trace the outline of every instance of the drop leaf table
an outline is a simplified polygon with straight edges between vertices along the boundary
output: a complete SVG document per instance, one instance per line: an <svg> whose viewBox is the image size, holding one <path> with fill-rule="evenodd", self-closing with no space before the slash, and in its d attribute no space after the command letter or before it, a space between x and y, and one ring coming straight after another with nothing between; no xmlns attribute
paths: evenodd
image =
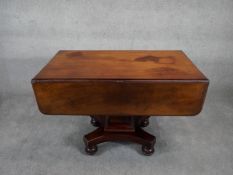
<svg viewBox="0 0 233 175"><path fill-rule="evenodd" d="M97 150L97 144L109 141L131 141L142 145L142 152L146 155L153 155L156 138L142 129L148 125L150 116L190 116L197 115L201 110L203 105L209 82L206 78L182 51L177 50L169 51L151 51L153 50L139 51L113 51L61 50L52 59L32 80L32 84L39 110L44 114L51 115L87 115L91 117L91 124L98 128L94 131L84 136L85 149L88 154L94 154Z"/></svg>

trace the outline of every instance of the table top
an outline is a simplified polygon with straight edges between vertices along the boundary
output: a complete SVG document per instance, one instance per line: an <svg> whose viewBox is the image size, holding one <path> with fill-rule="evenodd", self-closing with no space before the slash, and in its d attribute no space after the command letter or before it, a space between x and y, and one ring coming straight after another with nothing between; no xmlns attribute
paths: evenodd
<svg viewBox="0 0 233 175"><path fill-rule="evenodd" d="M172 50L154 51L150 50L130 51L123 50L119 51L98 51L76 50L60 50L54 57L36 76L34 79L39 80L70 80L91 79L104 80L108 79L113 80L179 80L205 80L207 79L190 60L183 51L177 50Z"/></svg>

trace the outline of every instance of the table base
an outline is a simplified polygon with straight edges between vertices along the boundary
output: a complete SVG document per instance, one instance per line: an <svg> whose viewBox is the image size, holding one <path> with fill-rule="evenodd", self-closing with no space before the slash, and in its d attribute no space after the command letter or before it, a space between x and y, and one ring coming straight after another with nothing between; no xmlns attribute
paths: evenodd
<svg viewBox="0 0 233 175"><path fill-rule="evenodd" d="M85 149L86 153L92 155L96 153L97 151L97 144L110 141L128 141L140 144L142 145L142 152L146 155L152 155L154 151L154 145L156 141L156 137L148 133L141 128L144 127L148 126L149 122L149 117L151 116L101 116L97 115L95 116L91 116L91 124L94 126L98 127L97 129L83 137L85 145L86 145Z"/></svg>

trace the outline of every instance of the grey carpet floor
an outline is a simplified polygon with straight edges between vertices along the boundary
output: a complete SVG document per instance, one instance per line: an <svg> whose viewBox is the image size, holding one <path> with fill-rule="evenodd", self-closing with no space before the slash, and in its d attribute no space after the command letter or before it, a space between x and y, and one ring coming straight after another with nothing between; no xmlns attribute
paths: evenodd
<svg viewBox="0 0 233 175"><path fill-rule="evenodd" d="M120 174L130 175L145 174L155 174L160 175L177 174L181 175L200 174L212 175L216 174L233 175L233 105L230 99L232 94L226 94L218 98L213 95L209 94L202 112L196 117L155 117L151 118L149 126L145 129L157 136L157 142L154 155L149 157L141 155L141 146L130 143L105 143L98 146L99 150L97 154L93 156L87 156L84 151L84 145L82 141L83 135L95 129L89 123L89 118L85 116L45 116L38 111L33 95L18 95L5 97L1 99L0 105L0 175L48 175L99 174L103 175Z"/></svg>

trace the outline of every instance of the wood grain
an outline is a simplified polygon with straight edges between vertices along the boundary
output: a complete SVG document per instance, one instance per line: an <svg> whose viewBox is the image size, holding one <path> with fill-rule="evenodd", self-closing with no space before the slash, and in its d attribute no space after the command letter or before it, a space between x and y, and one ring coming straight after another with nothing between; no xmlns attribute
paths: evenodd
<svg viewBox="0 0 233 175"><path fill-rule="evenodd" d="M36 94L37 101L41 112L47 114L61 114L74 115L78 114L87 115L193 115L197 114L201 111L208 84L205 82L138 82L123 81L119 82L111 81L101 81L59 82L49 82L33 81L33 87Z"/></svg>
<svg viewBox="0 0 233 175"><path fill-rule="evenodd" d="M40 72L32 81L32 84L40 111L45 114L58 115L62 114L71 115L160 115L183 116L196 115L201 111L204 101L208 86L208 80L187 57L182 51L59 51L55 56Z"/></svg>
<svg viewBox="0 0 233 175"><path fill-rule="evenodd" d="M185 54L181 51L59 51L54 57L42 70L42 71L34 78L38 80L45 79L53 80L51 79L65 79L63 80L72 79L117 79L115 80L124 79L129 79L133 80L137 79L148 80L187 80L206 80L206 78L196 67Z"/></svg>

